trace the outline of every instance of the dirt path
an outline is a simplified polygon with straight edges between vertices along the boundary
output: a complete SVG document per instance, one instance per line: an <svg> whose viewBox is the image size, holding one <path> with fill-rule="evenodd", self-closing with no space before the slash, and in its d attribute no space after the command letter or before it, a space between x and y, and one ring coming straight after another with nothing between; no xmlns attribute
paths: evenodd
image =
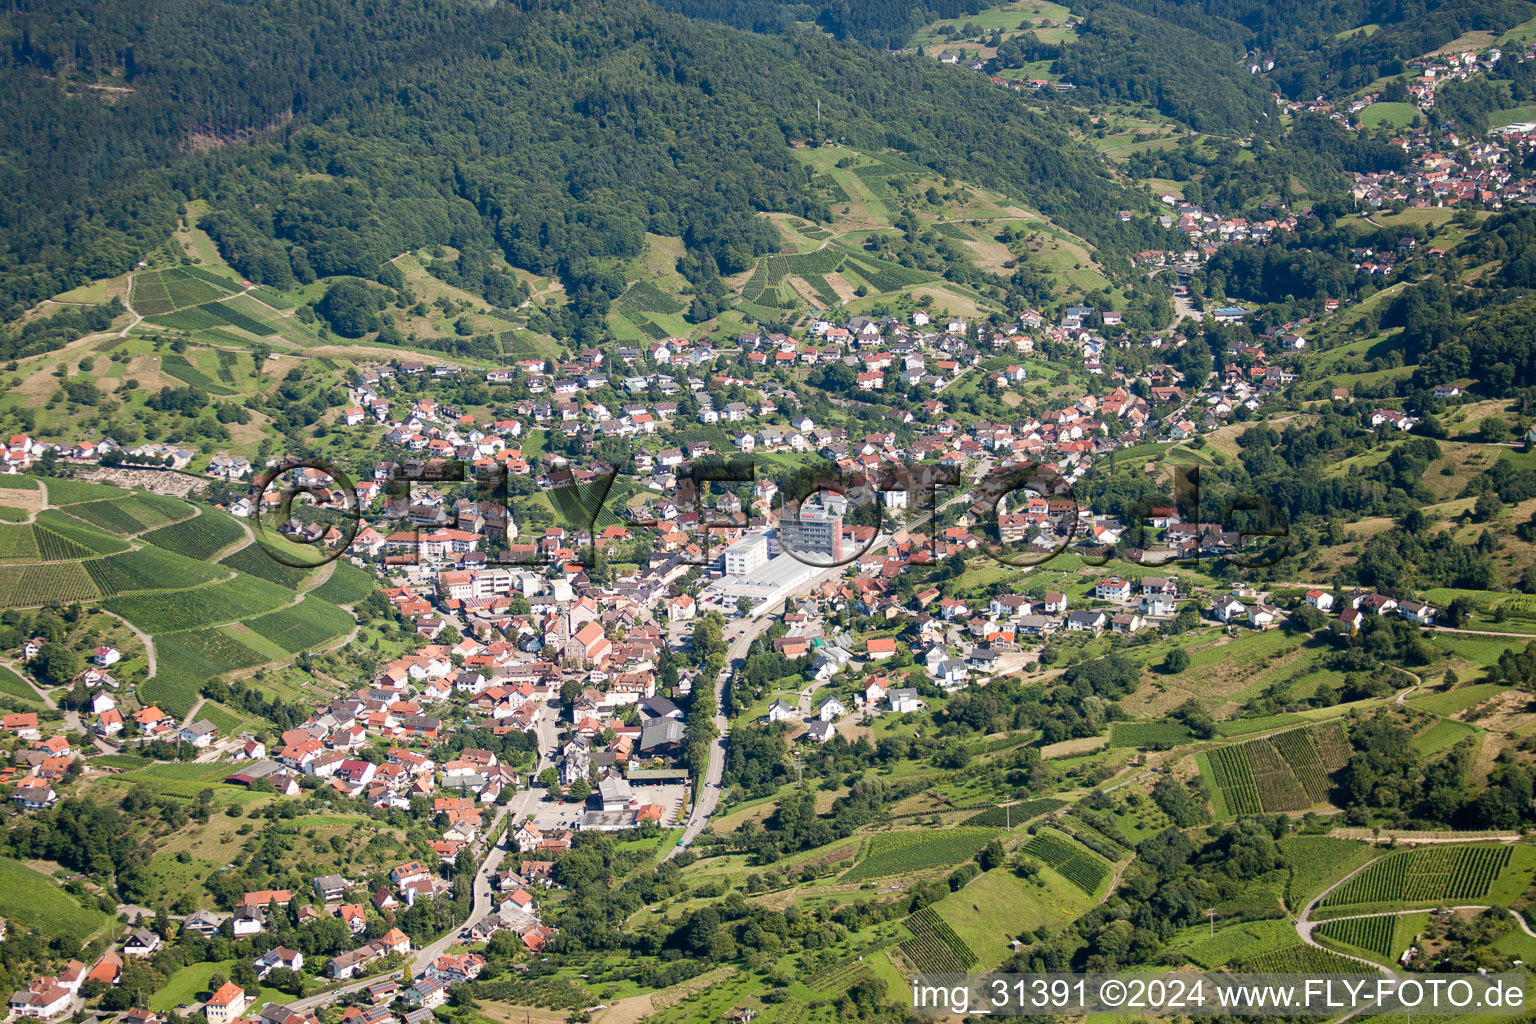
<svg viewBox="0 0 1536 1024"><path fill-rule="evenodd" d="M135 635L144 646L146 654L146 680L154 678L157 673L156 651L152 637L121 616L98 605L97 609L103 613L119 620Z"/></svg>

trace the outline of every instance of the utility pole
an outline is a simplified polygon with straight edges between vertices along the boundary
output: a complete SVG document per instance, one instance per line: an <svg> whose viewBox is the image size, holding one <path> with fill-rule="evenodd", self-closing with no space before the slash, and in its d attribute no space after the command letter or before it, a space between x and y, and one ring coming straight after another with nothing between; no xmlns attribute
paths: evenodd
<svg viewBox="0 0 1536 1024"><path fill-rule="evenodd" d="M1205 912L1206 916L1210 919L1210 933L1212 937L1214 934L1214 918L1216 914L1215 908L1208 908Z"/></svg>

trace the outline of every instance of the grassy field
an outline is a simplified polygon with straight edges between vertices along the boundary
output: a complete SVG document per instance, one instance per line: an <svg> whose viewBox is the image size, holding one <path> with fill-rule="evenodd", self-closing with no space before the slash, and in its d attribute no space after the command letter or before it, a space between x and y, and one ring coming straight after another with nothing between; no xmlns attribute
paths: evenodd
<svg viewBox="0 0 1536 1024"><path fill-rule="evenodd" d="M1457 687L1447 691L1422 695L1416 694L1408 698L1407 703L1411 705L1441 716L1452 716L1496 695L1505 691L1507 687L1491 683L1483 683Z"/></svg>
<svg viewBox="0 0 1536 1024"><path fill-rule="evenodd" d="M193 964L176 971L167 981L166 985L149 998L149 1008L157 1012L172 1010L184 1003L189 1004L200 1001L209 994L208 980L216 973L227 976L235 964L235 959L217 962ZM247 998L257 1006L269 1001L279 1002L291 999L287 994L275 989L263 987L257 992L247 992Z"/></svg>
<svg viewBox="0 0 1536 1024"><path fill-rule="evenodd" d="M1412 742L1413 749L1421 755L1431 755L1451 747L1464 739L1481 735L1481 730L1467 724L1451 720L1441 719L1416 735Z"/></svg>
<svg viewBox="0 0 1536 1024"><path fill-rule="evenodd" d="M14 859L0 857L0 915L6 918L13 930L19 926L66 942L73 946L83 945L87 937L111 920L99 908L83 906L51 879Z"/></svg>
<svg viewBox="0 0 1536 1024"><path fill-rule="evenodd" d="M1402 102L1378 102L1367 107L1359 113L1358 117L1362 127L1375 129L1384 126L1395 128L1401 128L1411 124L1415 116L1419 114L1417 107L1410 103Z"/></svg>
<svg viewBox="0 0 1536 1024"><path fill-rule="evenodd" d="M994 967L1008 954L1008 941L1021 932L1046 927L1053 933L1059 932L1091 905L1091 899L1075 886L1048 872L1041 872L1038 882L1021 878L1006 868L998 868L983 874L959 891L937 904L938 913L979 957L978 970Z"/></svg>

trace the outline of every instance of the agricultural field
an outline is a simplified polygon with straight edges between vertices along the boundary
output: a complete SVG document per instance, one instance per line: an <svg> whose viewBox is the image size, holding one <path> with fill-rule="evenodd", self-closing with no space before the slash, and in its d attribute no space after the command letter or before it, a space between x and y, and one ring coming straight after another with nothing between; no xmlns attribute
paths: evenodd
<svg viewBox="0 0 1536 1024"><path fill-rule="evenodd" d="M1295 942L1296 936L1294 925L1287 920L1260 920L1227 925L1218 924L1213 931L1205 924L1194 925L1170 941L1171 947L1186 956L1194 963L1209 971L1265 953L1284 948Z"/></svg>
<svg viewBox="0 0 1536 1024"><path fill-rule="evenodd" d="M146 547L105 558L92 559L82 563L103 596L109 597L126 592L186 588L225 579L225 574L215 568L157 547Z"/></svg>
<svg viewBox="0 0 1536 1024"><path fill-rule="evenodd" d="M311 592L313 596L338 605L358 605L378 588L378 583L370 573L341 560L333 562L330 578Z"/></svg>
<svg viewBox="0 0 1536 1024"><path fill-rule="evenodd" d="M1467 845L1435 844L1390 854L1366 868L1328 896L1320 906L1327 908L1366 904L1405 904L1444 900L1464 901L1487 897L1493 886L1512 859L1513 849L1510 845Z"/></svg>
<svg viewBox="0 0 1536 1024"><path fill-rule="evenodd" d="M41 704L39 696L24 679L8 668L0 665L0 696L10 698L32 704Z"/></svg>
<svg viewBox="0 0 1536 1024"><path fill-rule="evenodd" d="M1294 910L1298 910L1332 883L1380 855L1381 850L1366 843L1326 836L1290 836L1280 840L1280 848L1293 868L1286 890L1286 903Z"/></svg>
<svg viewBox="0 0 1536 1024"><path fill-rule="evenodd" d="M997 834L997 830L981 828L955 828L939 831L923 830L875 834L870 840L864 856L842 878L849 881L952 865L969 859Z"/></svg>
<svg viewBox="0 0 1536 1024"><path fill-rule="evenodd" d="M1034 818L1066 806L1066 802L1052 798L1043 798L1018 803L1008 806L993 807L966 818L960 822L961 826L996 828L1006 828L1020 825Z"/></svg>
<svg viewBox="0 0 1536 1024"><path fill-rule="evenodd" d="M1096 892L1110 872L1110 866L1102 859L1060 833L1042 830L1020 848L1024 854L1038 859L1071 883L1090 895Z"/></svg>
<svg viewBox="0 0 1536 1024"><path fill-rule="evenodd" d="M310 576L314 569L286 565L271 557L261 545L253 543L242 548L220 560L218 564L263 579L296 592Z"/></svg>
<svg viewBox="0 0 1536 1024"><path fill-rule="evenodd" d="M176 499L152 494L136 492L118 497L69 505L69 514L105 531L122 535L136 534L162 526L192 514L192 507Z"/></svg>
<svg viewBox="0 0 1536 1024"><path fill-rule="evenodd" d="M147 316L166 314L177 310L201 305L234 293L237 287L230 281L202 268L192 267L175 267L168 269L144 272L133 276L131 296L134 308L141 314Z"/></svg>
<svg viewBox="0 0 1536 1024"><path fill-rule="evenodd" d="M955 933L932 906L924 908L906 919L905 924L912 937L899 945L903 956L916 970L925 973L964 973L976 963L976 955Z"/></svg>
<svg viewBox="0 0 1536 1024"><path fill-rule="evenodd" d="M111 498L121 498L132 493L116 486L63 478L50 478L45 481L49 504L56 506L62 506Z"/></svg>
<svg viewBox="0 0 1536 1024"><path fill-rule="evenodd" d="M205 509L201 515L145 534L142 539L190 558L204 560L245 537L245 530L237 520L217 511Z"/></svg>
<svg viewBox="0 0 1536 1024"><path fill-rule="evenodd" d="M1246 970L1264 973L1323 974L1330 973L1360 973L1362 966L1359 962L1330 952L1326 950L1297 943L1248 957L1242 964Z"/></svg>
<svg viewBox="0 0 1536 1024"><path fill-rule="evenodd" d="M106 600L104 607L128 620L140 628L155 635L237 621L242 621L286 605L292 599L292 595L273 584L247 576L238 576L233 579L188 590L147 593L116 597Z"/></svg>
<svg viewBox="0 0 1536 1024"><path fill-rule="evenodd" d="M36 526L44 527L96 555L110 555L128 550L131 546L127 541L91 527L57 509L45 509L38 513Z"/></svg>
<svg viewBox="0 0 1536 1024"><path fill-rule="evenodd" d="M1093 903L1093 897L1051 871L1042 871L1030 878L1022 877L1010 868L1000 867L983 873L957 891L933 905L940 915L976 955L979 960L973 969L987 970L995 967L1009 954L1009 941L1024 932L1056 928L1086 911Z"/></svg>
<svg viewBox="0 0 1536 1024"><path fill-rule="evenodd" d="M80 562L55 562L26 564L0 564L0 606L8 608L32 607L96 600L100 595L90 576Z"/></svg>
<svg viewBox="0 0 1536 1024"><path fill-rule="evenodd" d="M1192 741L1196 738L1182 722L1114 722L1111 727L1109 745L1113 747L1126 747L1142 749L1154 749L1175 746Z"/></svg>
<svg viewBox="0 0 1536 1024"><path fill-rule="evenodd" d="M1316 928L1316 933L1320 938L1365 952L1385 960L1394 957L1394 937L1397 921L1396 916L1382 915L1324 922Z"/></svg>
<svg viewBox="0 0 1536 1024"><path fill-rule="evenodd" d="M351 617L338 607L312 597L306 597L299 604L248 620L244 624L253 632L268 639L290 653L297 653L318 647L350 630L354 623Z"/></svg>
<svg viewBox="0 0 1536 1024"><path fill-rule="evenodd" d="M815 991L835 996L844 992L855 983L873 976L869 966L865 961L866 954L858 957L850 958L806 978L804 983Z"/></svg>
<svg viewBox="0 0 1536 1024"><path fill-rule="evenodd" d="M1229 814L1301 811L1325 801L1330 787L1328 777L1348 761L1349 747L1338 722L1328 722L1314 726L1288 730L1269 737L1218 748L1208 752L1210 767Z"/></svg>
<svg viewBox="0 0 1536 1024"><path fill-rule="evenodd" d="M146 701L156 703L182 716L194 704L204 683L223 673L262 664L270 660L266 655L253 650L217 628L186 631L156 638L157 674L141 686Z"/></svg>
<svg viewBox="0 0 1536 1024"><path fill-rule="evenodd" d="M75 560L89 558L96 553L89 548L43 525L34 524L32 528L38 551L38 558L44 562Z"/></svg>
<svg viewBox="0 0 1536 1024"><path fill-rule="evenodd" d="M19 861L9 858L0 858L0 913L13 929L19 925L75 947L83 946L87 938L108 924L110 918L97 907L82 906L73 895L63 890L54 880Z"/></svg>
<svg viewBox="0 0 1536 1024"><path fill-rule="evenodd" d="M39 558L39 549L32 524L10 526L0 526L0 561L31 561Z"/></svg>

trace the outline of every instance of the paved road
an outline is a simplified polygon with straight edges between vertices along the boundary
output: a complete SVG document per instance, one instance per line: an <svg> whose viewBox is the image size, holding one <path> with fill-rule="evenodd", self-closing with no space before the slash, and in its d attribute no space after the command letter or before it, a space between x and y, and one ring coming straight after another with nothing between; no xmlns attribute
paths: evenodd
<svg viewBox="0 0 1536 1024"><path fill-rule="evenodd" d="M723 693L725 684L738 659L743 661L753 641L770 628L774 621L770 614L744 623L738 622L728 625L725 635L729 641L726 670L715 682L715 693L718 711L714 719L717 735L711 745L704 783L684 824L684 833L679 842L663 859L670 859L689 847L708 825L719 801L729 723L723 713ZM840 576L847 566L835 566L817 573L787 597L807 594L827 580ZM975 468L971 484L938 507L942 510L969 497L969 488L990 469L993 460L984 457ZM907 533L920 529L932 518L932 513L925 512L904 525L896 532ZM894 536L889 533L881 533L863 554L874 554L889 546Z"/></svg>
<svg viewBox="0 0 1536 1024"><path fill-rule="evenodd" d="M491 879L498 870L506 852L505 846L498 844L487 853L474 878L472 910L465 920L465 925L477 922L493 910L493 891ZM485 833L491 835L509 814L515 822L527 814L531 808L545 798L545 792L541 787L522 790L507 804L498 808ZM533 772L535 776L552 762L556 731L556 704L542 708L536 727L540 756ZM300 1011L316 1010L391 975L380 975L348 983L336 989L287 1004ZM429 964L459 941L460 927L452 930L431 944L413 952L411 960L412 977L420 978Z"/></svg>

